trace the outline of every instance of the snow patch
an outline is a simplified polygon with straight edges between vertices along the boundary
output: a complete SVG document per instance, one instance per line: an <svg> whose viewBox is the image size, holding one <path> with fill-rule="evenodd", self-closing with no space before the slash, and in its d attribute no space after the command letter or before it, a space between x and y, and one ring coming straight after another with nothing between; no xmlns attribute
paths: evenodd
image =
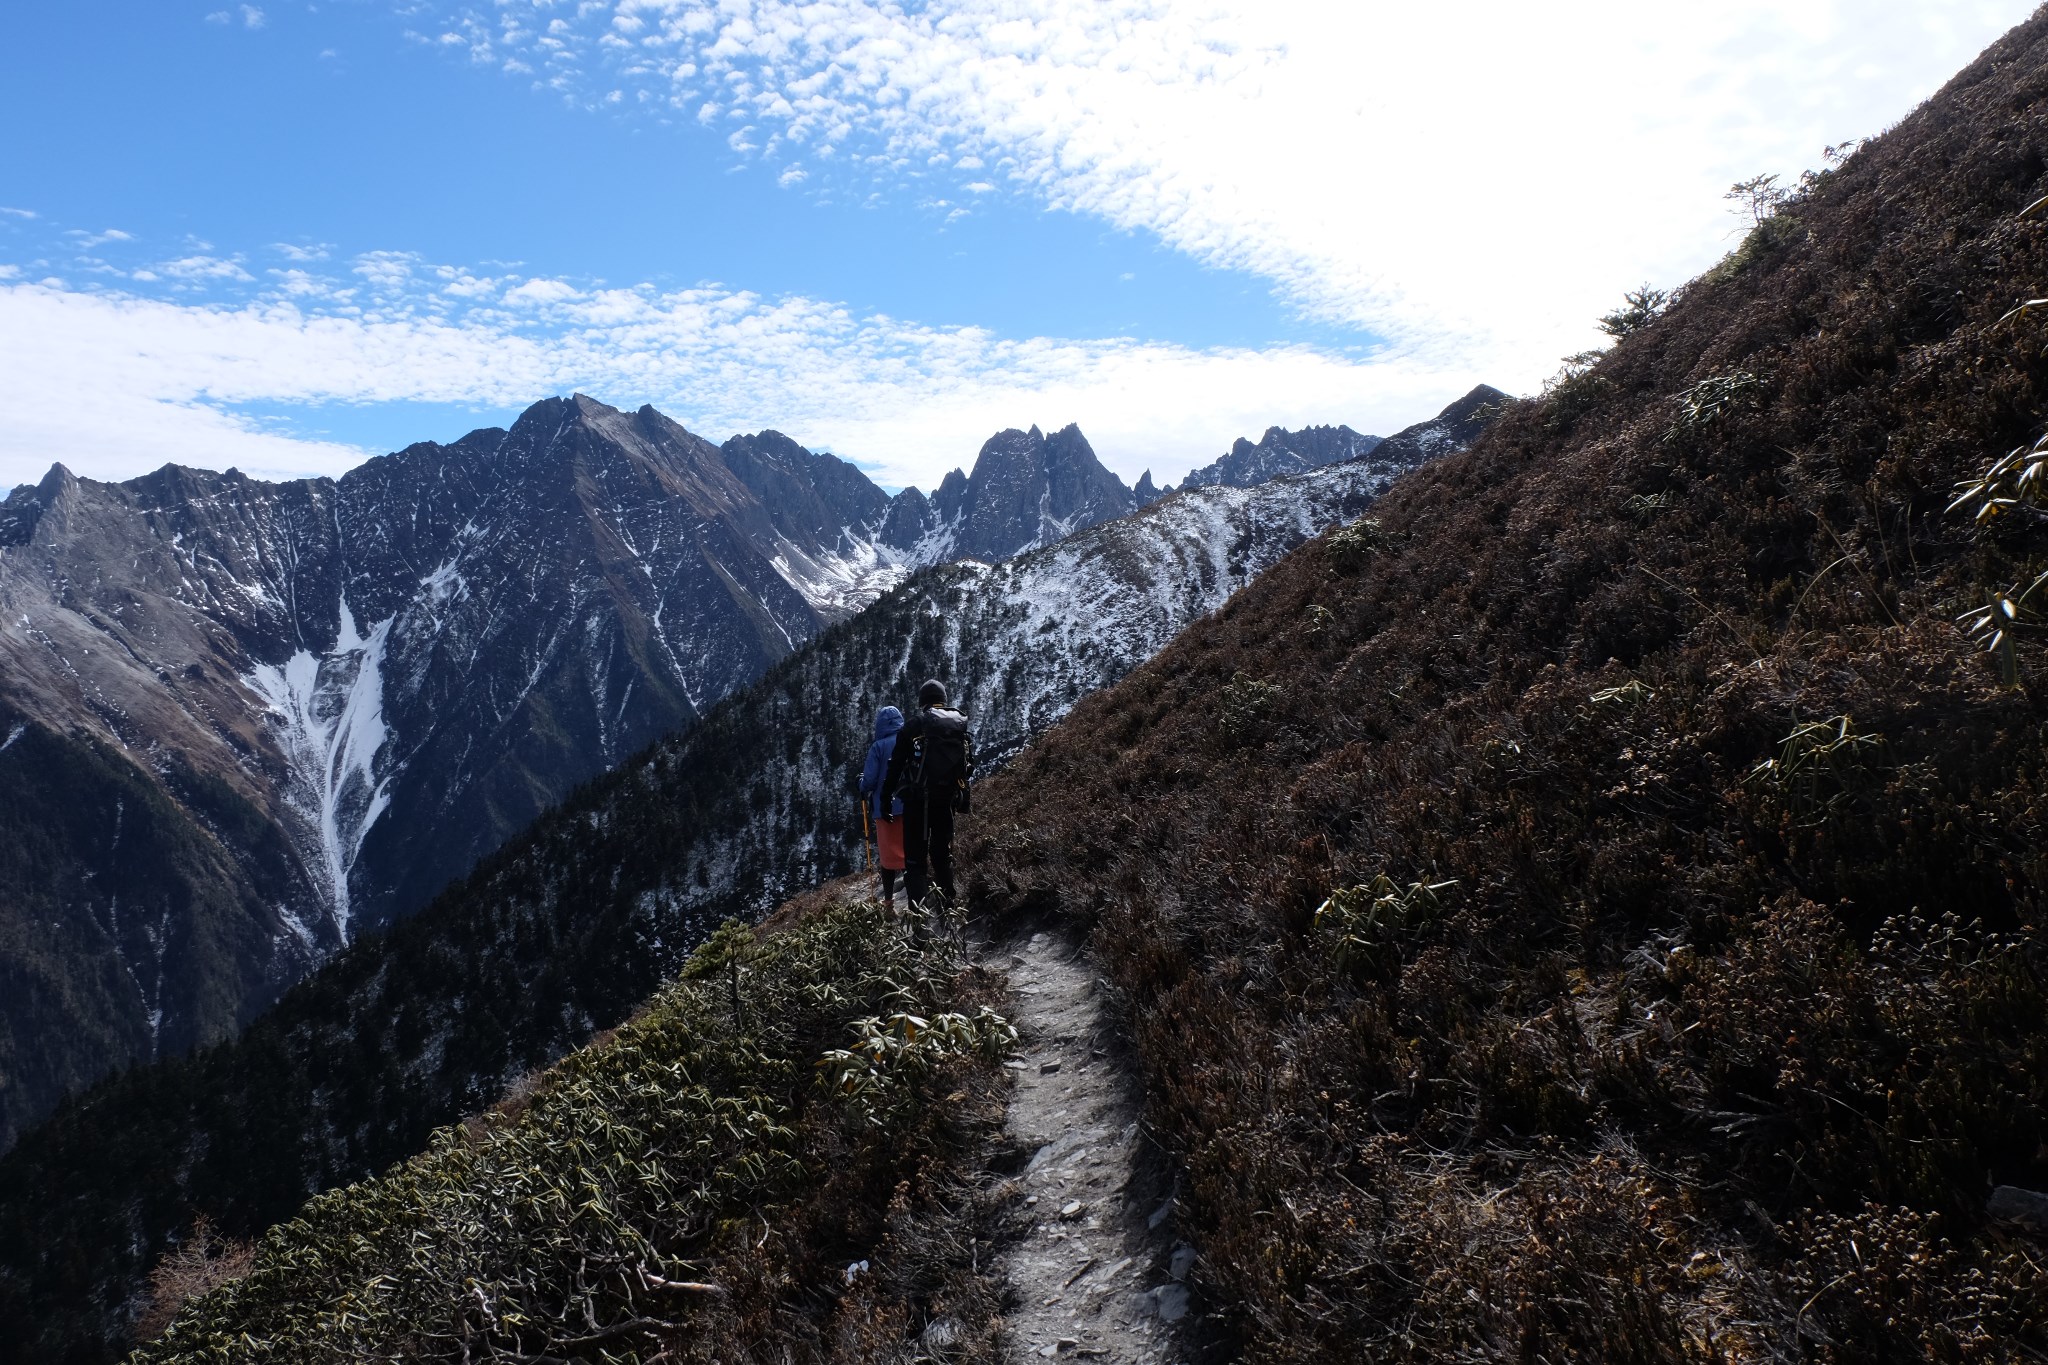
<svg viewBox="0 0 2048 1365"><path fill-rule="evenodd" d="M892 548L866 538L854 528L843 528L838 543L846 549L812 557L784 539L770 561L775 571L813 607L828 614L850 614L864 608L902 581L922 561L914 554L906 556Z"/></svg>
<svg viewBox="0 0 2048 1365"><path fill-rule="evenodd" d="M316 875L327 893L333 926L343 943L350 938L349 874L369 830L389 805L388 775L379 779L375 762L391 736L383 715L383 664L393 617L376 624L365 637L344 597L339 606L340 626L334 648L320 657L302 648L282 665L259 664L243 681L265 702L288 768L286 800L311 826L316 845Z"/></svg>
<svg viewBox="0 0 2048 1365"><path fill-rule="evenodd" d="M458 569L459 555L449 559L420 581L420 585L428 602L436 606L466 595L468 584Z"/></svg>
<svg viewBox="0 0 2048 1365"><path fill-rule="evenodd" d="M281 903L277 906L280 919L291 934L308 953L317 953L317 942L315 936L311 930L289 905Z"/></svg>

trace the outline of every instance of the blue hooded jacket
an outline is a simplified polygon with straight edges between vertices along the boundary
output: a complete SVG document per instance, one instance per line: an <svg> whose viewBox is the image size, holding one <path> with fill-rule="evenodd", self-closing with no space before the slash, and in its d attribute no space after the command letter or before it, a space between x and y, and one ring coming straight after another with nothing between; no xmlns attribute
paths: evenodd
<svg viewBox="0 0 2048 1365"><path fill-rule="evenodd" d="M896 706L882 706L877 713L874 726L874 740L868 752L859 785L859 793L868 799L875 819L883 819L881 786L894 750L897 734L904 722L902 714ZM903 804L899 797L891 805L890 816L902 816Z"/></svg>

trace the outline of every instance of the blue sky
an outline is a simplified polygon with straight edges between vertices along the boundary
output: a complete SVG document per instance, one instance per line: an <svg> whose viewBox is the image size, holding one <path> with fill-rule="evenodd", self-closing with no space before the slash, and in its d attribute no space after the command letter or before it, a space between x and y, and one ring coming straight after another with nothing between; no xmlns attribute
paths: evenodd
<svg viewBox="0 0 2048 1365"><path fill-rule="evenodd" d="M1893 122L2031 6L2022 3L1619 5L1441 7L1127 0L939 0L908 6L836 0L342 0L264 5L79 0L16 9L0 67L0 301L0 396L36 414L0 438L0 479L31 480L53 461L118 478L173 460L271 473L330 471L414 439L447 439L569 387L627 406L649 400L714 439L768 425L857 459L888 484L933 482L999 426L1080 421L1113 469L1171 478L1270 423L1338 422L1390 431L1482 379L1526 392L1592 336L1590 319L1636 282L1678 283L1727 250L1733 225L1718 194L1736 175L1817 165L1822 146Z"/></svg>

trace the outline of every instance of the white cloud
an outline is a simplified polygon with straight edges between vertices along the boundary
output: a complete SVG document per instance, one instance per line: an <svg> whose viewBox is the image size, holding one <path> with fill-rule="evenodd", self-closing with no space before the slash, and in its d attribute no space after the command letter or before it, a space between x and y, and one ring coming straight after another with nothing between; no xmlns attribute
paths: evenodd
<svg viewBox="0 0 2048 1365"><path fill-rule="evenodd" d="M1803 0L1729 0L1711 9L1598 0L1563 7L1494 0L1457 5L1330 4L1328 0L936 0L916 6L848 0L583 0L545 36L557 82L590 103L625 80L685 112L741 121L727 141L737 156L784 159L797 146L843 145L854 173L890 182L951 159L965 194L1006 184L1046 205L1152 233L1203 263L1257 274L1308 314L1386 338L1402 352L1470 357L1505 383L1531 384L1591 338L1591 319L1637 282L1679 283L1729 246L1720 192L1736 177L1814 165L1822 146L1889 125L2032 6L2032 0ZM488 24L483 9L443 2L473 27ZM539 48L506 20L498 44Z"/></svg>
<svg viewBox="0 0 2048 1365"><path fill-rule="evenodd" d="M560 280L533 278L505 291L502 297L505 302L516 305L546 305L560 303L579 297L579 291Z"/></svg>
<svg viewBox="0 0 2048 1365"><path fill-rule="evenodd" d="M0 206L0 214L24 220L34 220L39 216L35 211L12 207Z"/></svg>
<svg viewBox="0 0 2048 1365"><path fill-rule="evenodd" d="M1371 362L1303 347L1205 350L1120 339L1002 338L980 329L928 327L804 298L768 299L724 289L580 288L563 281L530 278L506 294L525 296L518 310L448 296L441 267L385 254L356 263L356 277L381 280L376 314L356 312L346 287L296 269L276 273L264 295L242 305L198 304L29 284L0 285L0 405L31 417L0 429L0 483L36 479L54 458L94 477L125 477L173 460L218 468L340 472L366 452L290 440L237 418L235 404L320 405L416 401L516 408L547 394L580 389L625 406L650 401L711 438L772 426L866 463L884 482L930 485L1001 427L1079 421L1107 462L1129 479L1148 466L1163 480L1222 453L1231 439L1277 422L1341 421L1389 427L1449 400L1478 377L1398 359Z"/></svg>
<svg viewBox="0 0 2048 1365"><path fill-rule="evenodd" d="M284 243L275 243L272 248L289 260L302 263L326 260L332 251L332 244L299 245Z"/></svg>
<svg viewBox="0 0 2048 1365"><path fill-rule="evenodd" d="M254 279L238 262L205 254L194 254L179 259L159 263L155 268L156 274L191 282L227 280L236 281L247 281Z"/></svg>
<svg viewBox="0 0 2048 1365"><path fill-rule="evenodd" d="M417 258L409 253L389 252L374 252L358 257L352 268L354 273L368 282L371 287L383 292L401 291L410 284Z"/></svg>
<svg viewBox="0 0 2048 1365"><path fill-rule="evenodd" d="M502 285L502 281L489 277L480 277L464 272L451 270L441 276L447 281L442 287L443 293L462 299L473 299L486 297L497 292Z"/></svg>
<svg viewBox="0 0 2048 1365"><path fill-rule="evenodd" d="M247 4L243 4L238 7L240 15L246 28L257 29L263 28L267 20L263 10L258 7Z"/></svg>
<svg viewBox="0 0 2048 1365"><path fill-rule="evenodd" d="M110 242L126 242L135 240L133 235L123 230L111 228L99 233L91 233L75 230L66 234L77 240L81 247L88 250Z"/></svg>
<svg viewBox="0 0 2048 1365"><path fill-rule="evenodd" d="M1000 426L1079 422L1115 469L1169 479L1269 424L1335 420L1382 432L1424 415L1480 379L1525 391L1590 339L1591 319L1638 281L1673 284L1712 261L1733 239L1719 194L1737 176L1809 165L1823 144L1879 130L2031 7L2025 0L1728 1L1713 9L1588 0L1566 8L1482 0L1458 6L1332 4L1325 0L880 0L601 0L489 4L408 0L431 44L539 71L532 83L590 108L622 90L724 131L739 163L804 170L818 191L901 192L946 217L1000 192L1152 234L1200 262L1258 274L1305 312L1375 338L1370 350L1201 348L1132 339L1020 338L856 314L830 301L526 277L504 264L445 267L402 252L367 253L319 274L326 248L277 248L292 266L262 280L208 246L130 278L176 280L176 301L13 281L0 287L0 401L30 420L0 429L0 473L35 478L53 457L104 477L175 460L258 469L344 467L361 453L287 438L236 417L235 406L427 401L503 407L578 388L623 405L650 400L711 437L771 425L866 462L886 481L930 484Z"/></svg>
<svg viewBox="0 0 2048 1365"><path fill-rule="evenodd" d="M266 272L277 282L276 288L286 297L297 300L308 299L330 299L345 298L349 291L336 289L331 281L296 268Z"/></svg>

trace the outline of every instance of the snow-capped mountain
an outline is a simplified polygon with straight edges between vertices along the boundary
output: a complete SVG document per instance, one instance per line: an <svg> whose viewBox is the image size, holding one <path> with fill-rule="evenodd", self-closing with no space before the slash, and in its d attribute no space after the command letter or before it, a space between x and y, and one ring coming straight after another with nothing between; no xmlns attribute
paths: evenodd
<svg viewBox="0 0 2048 1365"><path fill-rule="evenodd" d="M998 691L970 684L988 753L1006 753L1087 691L1122 673L1277 554L1365 497L1399 462L1352 465L1328 484L1166 499L1127 526L1110 525L1139 499L1099 463L1079 430L1000 432L929 498L914 488L890 498L852 465L768 431L713 446L649 407L629 414L581 396L537 403L512 426L385 455L340 478L275 483L174 467L118 485L79 479L59 467L0 506L0 889L0 977L22 985L0 993L0 1147L61 1094L107 1069L228 1035L350 938L415 911L581 783L674 731L920 569L915 595L947 620L956 648L933 670L1006 680ZM751 886L735 844L728 875Z"/></svg>
<svg viewBox="0 0 2048 1365"><path fill-rule="evenodd" d="M1347 426L1310 426L1297 431L1270 426L1257 443L1238 437L1230 451L1212 463L1189 472L1179 486L1184 489L1221 485L1249 488L1273 478L1303 473L1324 465L1354 459L1370 453L1381 442L1381 437L1357 433Z"/></svg>
<svg viewBox="0 0 2048 1365"><path fill-rule="evenodd" d="M583 396L537 403L510 428L406 448L341 477L273 483L173 466L119 485L79 479L60 466L0 505L0 888L0 978L17 984L0 992L0 1147L19 1120L109 1066L224 1036L350 937L413 911L577 785L676 728L923 564L1034 546L1128 508L1131 499L1071 428L1051 440L1003 432L931 502L913 488L891 499L853 465L769 431L712 445L650 408L624 413Z"/></svg>
<svg viewBox="0 0 2048 1365"><path fill-rule="evenodd" d="M955 468L927 500L913 488L900 495L881 537L913 564L934 564L969 558L992 564L1125 514L1139 506L1142 500L1101 463L1077 426L1070 425L1046 437L1035 425L1027 431L1008 429L990 438L980 450L971 476Z"/></svg>
<svg viewBox="0 0 2048 1365"><path fill-rule="evenodd" d="M1395 477L1434 456L1469 443L1499 411L1500 392L1483 386L1432 418L1379 443L1368 454L1248 488L1217 485L1165 495L1141 510L992 566L964 560L919 572L857 616L825 632L724 707L703 727L664 746L654 764L724 771L735 761L745 763L747 799L703 808L673 848L672 869L642 907L642 932L669 943L686 927L769 906L804 887L858 865L847 765L857 766L876 707L907 706L922 678L939 677L970 716L979 762L985 772L1013 755L1090 693L1115 682L1302 542L1364 512ZM722 753L737 738L782 729L781 714L804 716L802 742Z"/></svg>

